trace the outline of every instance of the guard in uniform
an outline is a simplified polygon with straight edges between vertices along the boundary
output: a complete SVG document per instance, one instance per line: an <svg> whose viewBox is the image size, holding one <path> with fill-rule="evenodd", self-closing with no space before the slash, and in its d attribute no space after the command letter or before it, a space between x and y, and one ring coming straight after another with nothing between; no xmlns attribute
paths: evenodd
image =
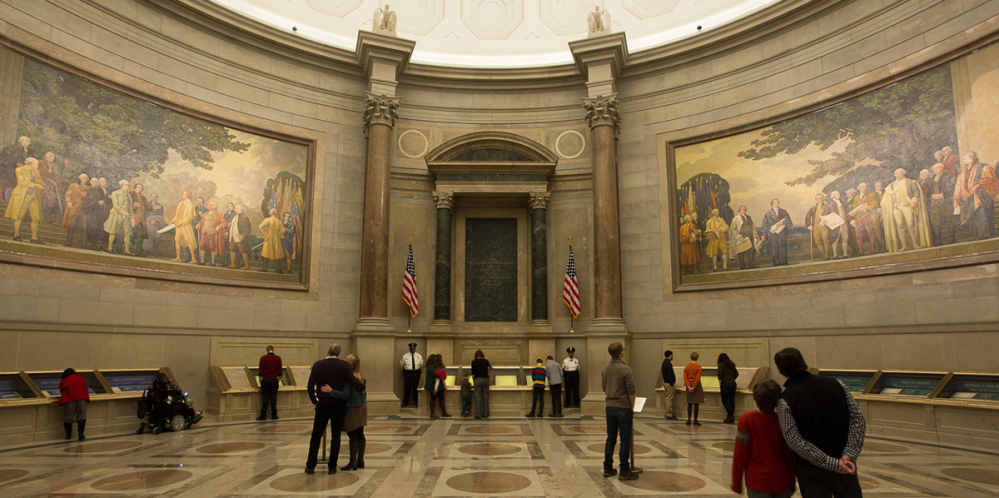
<svg viewBox="0 0 999 498"><path fill-rule="evenodd" d="M408 344L409 348L409 352L404 354L400 362L403 371L404 379L404 394L402 402L402 407L410 406L409 400L412 399L412 407L418 407L418 390L421 370L424 364L422 355L416 352L417 344L414 342Z"/></svg>
<svg viewBox="0 0 999 498"><path fill-rule="evenodd" d="M578 359L574 358L575 348L571 346L567 348L568 357L563 360L562 365L565 387L565 407L570 408L580 408L579 381L579 363Z"/></svg>

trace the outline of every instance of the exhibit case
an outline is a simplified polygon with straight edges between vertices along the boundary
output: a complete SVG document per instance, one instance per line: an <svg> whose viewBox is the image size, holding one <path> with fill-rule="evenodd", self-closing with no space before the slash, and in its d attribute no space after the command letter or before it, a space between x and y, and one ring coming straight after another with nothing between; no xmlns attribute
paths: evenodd
<svg viewBox="0 0 999 498"><path fill-rule="evenodd" d="M817 375L835 378L845 385L853 394L860 394L869 392L873 387L882 372L875 370L835 369L820 369Z"/></svg>
<svg viewBox="0 0 999 498"><path fill-rule="evenodd" d="M218 417L219 422L250 420L256 419L260 415L261 401L257 364L252 366L210 366L211 382L208 389L208 400L206 412ZM279 383L277 402L278 417L305 417L313 415L314 409L307 392L307 385L312 366L291 365L283 367Z"/></svg>

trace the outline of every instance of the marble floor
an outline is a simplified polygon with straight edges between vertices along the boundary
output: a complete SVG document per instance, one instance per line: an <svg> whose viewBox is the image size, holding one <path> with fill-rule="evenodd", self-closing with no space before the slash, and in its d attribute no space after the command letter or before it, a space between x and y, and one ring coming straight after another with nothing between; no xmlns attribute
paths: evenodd
<svg viewBox="0 0 999 498"><path fill-rule="evenodd" d="M661 496L709 498L735 495L728 489L734 427L712 422L697 428L655 418L636 418L636 461L645 472L634 482L602 477L603 423L602 418L460 420L438 420L385 417L368 420L366 469L327 476L322 464L314 476L303 473L311 420L291 420L219 426L201 426L179 433L93 437L84 442L62 442L23 448L0 449L0 494L3 498L44 497L228 497L257 498L282 496L433 497L491 496L534 497L636 497ZM859 467L866 497L999 497L999 452L963 450L919 443L868 438Z"/></svg>

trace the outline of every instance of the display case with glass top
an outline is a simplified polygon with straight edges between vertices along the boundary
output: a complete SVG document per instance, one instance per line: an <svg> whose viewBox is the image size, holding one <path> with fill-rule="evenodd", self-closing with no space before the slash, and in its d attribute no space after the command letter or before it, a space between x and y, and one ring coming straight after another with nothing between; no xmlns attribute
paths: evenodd
<svg viewBox="0 0 999 498"><path fill-rule="evenodd" d="M31 372L25 372L30 380L38 389L44 397L57 399L61 397L61 393L59 388L59 384L62 378L63 371L35 371ZM108 394L109 388L103 385L98 376L93 370L77 370L76 373L84 378L88 387L88 391L91 396L98 396Z"/></svg>
<svg viewBox="0 0 999 498"><path fill-rule="evenodd" d="M291 378L289 371L289 367L283 367L281 376L278 378L279 384L279 388L282 387L292 386L294 383ZM248 367L249 373L254 387L259 388L260 386L260 378L258 374L258 367ZM306 377L306 382L309 377Z"/></svg>
<svg viewBox="0 0 999 498"><path fill-rule="evenodd" d="M922 398L929 398L940 388L943 380L948 376L947 372L887 371L883 371L873 382L869 393L882 396L890 396Z"/></svg>
<svg viewBox="0 0 999 498"><path fill-rule="evenodd" d="M999 402L999 374L977 373L953 373L936 398L956 400L968 400L992 402Z"/></svg>
<svg viewBox="0 0 999 498"><path fill-rule="evenodd" d="M97 373L102 377L109 387L111 393L118 394L130 394L141 396L142 392L150 388L156 378L163 369L128 369L106 370L100 369Z"/></svg>
<svg viewBox="0 0 999 498"><path fill-rule="evenodd" d="M23 403L30 400L35 400L42 399L43 395L35 389L25 375L20 372L0 372L0 405L8 404Z"/></svg>
<svg viewBox="0 0 999 498"><path fill-rule="evenodd" d="M853 394L861 394L869 392L880 374L880 371L874 370L834 369L821 369L817 375L835 378L845 385Z"/></svg>
<svg viewBox="0 0 999 498"><path fill-rule="evenodd" d="M526 386L525 377L520 375L520 367L499 366L493 368L493 376L491 380L491 386L499 388L516 388Z"/></svg>

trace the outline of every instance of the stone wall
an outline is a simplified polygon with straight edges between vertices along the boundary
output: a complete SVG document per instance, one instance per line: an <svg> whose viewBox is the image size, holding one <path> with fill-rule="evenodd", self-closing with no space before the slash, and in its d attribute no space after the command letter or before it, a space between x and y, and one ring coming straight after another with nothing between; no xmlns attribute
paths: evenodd
<svg viewBox="0 0 999 498"><path fill-rule="evenodd" d="M718 338L760 342L765 359L784 346L801 347L809 362L817 367L999 371L994 349L999 339L999 265L987 265L822 283L694 293L672 293L665 166L660 153L664 143L771 119L876 85L889 78L998 36L999 4L988 0L800 0L780 24L759 16L719 34L631 55L617 81L623 116L618 146L624 317L632 332L629 361L636 367L640 395L652 395L663 348L679 338L688 350L704 339L703 359L719 351ZM317 197L310 292L263 291L88 274L7 264L0 265L0 342L0 371L169 365L196 398L207 389L213 338L244 338L249 345L268 338L307 340L318 348L335 339L350 348L349 332L358 315L365 142L360 115L365 80L353 55L242 20L212 20L210 3L199 0L4 0L0 2L0 40L11 48L59 67L80 71L96 81L200 114L317 141ZM409 237L413 235L422 311L412 322L416 332L428 330L433 308L434 203L423 153L452 138L475 131L502 130L524 135L560 153L549 210L549 318L556 333L569 330L569 316L559 298L569 236L573 237L585 314L576 322L577 338L562 335L555 343L559 352L572 343L581 358L603 361L603 351L585 352L584 334L592 308L591 195L589 139L581 99L587 95L584 79L574 67L472 71L412 66L399 78L400 119L393 132L389 315L397 331L406 331L406 309L398 297ZM400 355L411 338L402 332L395 342Z"/></svg>

